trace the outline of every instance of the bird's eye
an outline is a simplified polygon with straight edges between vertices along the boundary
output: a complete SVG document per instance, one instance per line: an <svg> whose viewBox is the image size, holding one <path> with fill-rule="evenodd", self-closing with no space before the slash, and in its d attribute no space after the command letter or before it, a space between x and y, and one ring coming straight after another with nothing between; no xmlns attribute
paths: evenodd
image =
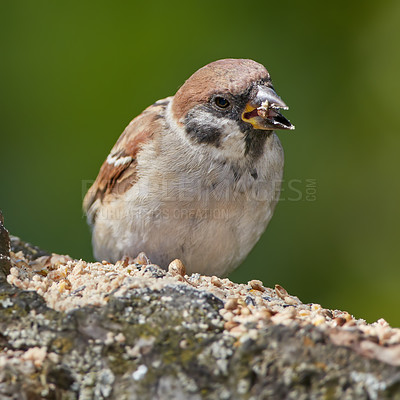
<svg viewBox="0 0 400 400"><path fill-rule="evenodd" d="M220 108L227 108L230 104L230 102L226 99L223 97L216 97L214 100L215 104Z"/></svg>

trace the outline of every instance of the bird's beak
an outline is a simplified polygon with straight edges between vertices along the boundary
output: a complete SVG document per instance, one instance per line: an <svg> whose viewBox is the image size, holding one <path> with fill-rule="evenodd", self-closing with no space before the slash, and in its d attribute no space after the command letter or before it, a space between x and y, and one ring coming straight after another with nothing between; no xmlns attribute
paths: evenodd
<svg viewBox="0 0 400 400"><path fill-rule="evenodd" d="M254 129L267 130L274 130L278 129L285 130L292 130L296 127L290 123L290 121L280 114L279 109L287 110L289 108L276 93L272 88L262 85L258 85L257 90L254 96L247 104L242 114L242 120L253 125Z"/></svg>

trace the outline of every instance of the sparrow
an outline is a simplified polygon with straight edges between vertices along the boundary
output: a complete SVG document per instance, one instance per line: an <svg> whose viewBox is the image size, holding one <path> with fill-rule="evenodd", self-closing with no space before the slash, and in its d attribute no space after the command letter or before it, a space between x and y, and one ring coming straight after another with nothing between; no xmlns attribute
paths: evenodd
<svg viewBox="0 0 400 400"><path fill-rule="evenodd" d="M283 149L274 130L293 130L294 126L279 111L289 109L274 90L269 73L264 66L250 59L222 59L206 65L190 76L174 95L155 102L130 122L119 138L101 167L98 176L84 198L83 207L92 230L93 251L96 259L112 262L144 252L152 262L166 269L171 261L178 258L182 261L188 274L196 272L206 275L226 276L242 262L257 242L270 221L279 197L284 163Z"/></svg>

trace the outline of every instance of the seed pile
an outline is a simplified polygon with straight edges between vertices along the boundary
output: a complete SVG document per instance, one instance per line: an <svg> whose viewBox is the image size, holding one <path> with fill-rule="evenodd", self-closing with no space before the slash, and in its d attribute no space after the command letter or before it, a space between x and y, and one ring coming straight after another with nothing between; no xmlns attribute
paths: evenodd
<svg viewBox="0 0 400 400"><path fill-rule="evenodd" d="M256 336L259 329L269 324L298 325L303 326L311 324L322 330L332 331L332 340L338 345L346 345L348 340L354 342L354 334L359 342L367 340L378 346L391 346L395 345L399 347L399 359L391 363L400 366L400 329L392 328L383 318L371 324L361 319L356 319L346 311L324 309L320 304L304 304L295 296L290 295L282 286L276 284L274 289L264 287L260 280L252 280L245 284L237 284L226 278L211 277L198 274L186 275L184 266L180 260L174 260L166 271L151 263L142 252L136 259L125 259L113 264L105 262L91 263L61 255L44 256L30 262L21 252L15 254L11 253L12 267L7 282L25 290L34 290L45 299L49 307L59 311L66 311L89 305L100 306L106 304L111 294L118 297L135 288L147 288L158 290L168 285L188 285L209 292L224 301L224 307L219 311L224 321L225 333L240 338L244 335L249 336ZM352 336L351 340L346 336L349 332Z"/></svg>

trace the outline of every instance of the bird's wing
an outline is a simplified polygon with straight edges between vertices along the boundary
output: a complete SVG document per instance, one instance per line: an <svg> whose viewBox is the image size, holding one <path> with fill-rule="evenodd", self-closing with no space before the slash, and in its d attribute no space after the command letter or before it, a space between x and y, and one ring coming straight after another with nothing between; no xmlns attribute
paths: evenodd
<svg viewBox="0 0 400 400"><path fill-rule="evenodd" d="M137 165L136 156L142 145L148 141L154 134L162 130L163 126L163 118L165 110L171 99L171 97L158 101L146 109L138 116L131 121L119 138L101 167L98 175L95 181L88 191L83 202L83 210L87 215L90 223L94 222L99 204L110 195L120 195L127 191L136 181L137 177Z"/></svg>

